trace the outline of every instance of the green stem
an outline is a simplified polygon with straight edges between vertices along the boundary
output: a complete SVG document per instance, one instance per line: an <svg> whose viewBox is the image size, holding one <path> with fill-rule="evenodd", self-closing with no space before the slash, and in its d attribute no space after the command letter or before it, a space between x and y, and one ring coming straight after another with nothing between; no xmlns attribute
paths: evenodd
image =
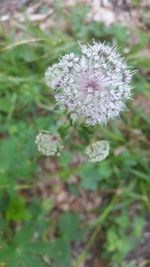
<svg viewBox="0 0 150 267"><path fill-rule="evenodd" d="M73 266L74 267L80 267L81 265L85 260L87 256L89 251L93 245L94 242L98 236L99 230L100 232L101 226L102 224L113 209L114 208L114 204L116 201L116 196L115 196L110 203L103 212L100 216L96 221L96 227L87 244L84 249L81 253L77 259L77 260Z"/></svg>
<svg viewBox="0 0 150 267"><path fill-rule="evenodd" d="M0 186L0 191L2 188L2 190L11 188L15 190L24 190L32 188L34 185L30 185L26 184L22 185L16 185L12 187L12 185L6 184Z"/></svg>

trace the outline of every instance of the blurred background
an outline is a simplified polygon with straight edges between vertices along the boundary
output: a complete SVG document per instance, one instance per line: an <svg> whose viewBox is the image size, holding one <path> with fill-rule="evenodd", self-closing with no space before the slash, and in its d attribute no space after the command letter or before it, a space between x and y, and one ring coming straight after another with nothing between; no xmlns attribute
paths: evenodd
<svg viewBox="0 0 150 267"><path fill-rule="evenodd" d="M121 267L150 266L150 152L149 148L150 144L150 51L150 0L79 0L43 0L39 1L21 0L0 0L0 7L0 267L73 267L76 260L87 244L97 218L106 217L97 236L84 261L80 263L77 267ZM70 52L79 53L78 40L82 43L90 42L93 38L97 41L105 41L117 46L119 51L126 59L129 65L137 70L133 83L133 100L128 102L129 112L122 113L119 120L113 121L105 128L97 127L90 129L86 127L70 128L69 122L64 113L55 108L55 102L53 94L45 84L44 75L46 68L56 62L63 55ZM44 157L37 152L35 144L35 136L40 129L59 133L63 139L65 148L59 157ZM111 147L111 152L108 158L101 163L93 164L83 161L82 152L91 139L105 139L110 141ZM110 213L105 217L107 207L114 197L115 203Z"/></svg>

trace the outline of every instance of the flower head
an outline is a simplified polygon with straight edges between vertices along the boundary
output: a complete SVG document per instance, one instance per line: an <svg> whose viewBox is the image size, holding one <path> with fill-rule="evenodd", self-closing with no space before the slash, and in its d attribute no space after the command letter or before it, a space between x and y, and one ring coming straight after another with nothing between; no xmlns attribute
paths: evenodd
<svg viewBox="0 0 150 267"><path fill-rule="evenodd" d="M89 161L95 163L95 162L99 162L105 159L109 154L110 146L109 147L109 142L107 141L99 141L92 143L87 147L86 146L85 153Z"/></svg>
<svg viewBox="0 0 150 267"><path fill-rule="evenodd" d="M89 125L102 124L102 125L106 124L109 119L118 117L121 111L126 110L126 106L123 102L131 96L131 86L130 84L133 73L128 68L122 57L117 52L115 48L104 44L105 43L99 43L93 42L92 45L81 45L81 57L79 58L72 53L64 56L60 59L59 63L49 67L46 73L46 81L49 86L56 90L55 93L55 97L62 110L68 110L73 121L85 121L85 123Z"/></svg>
<svg viewBox="0 0 150 267"><path fill-rule="evenodd" d="M36 137L36 138L35 142L37 146L37 150L42 154L46 156L52 156L56 155L59 156L61 151L63 148L62 141L59 135L58 134L52 135L46 133L42 133L40 132Z"/></svg>

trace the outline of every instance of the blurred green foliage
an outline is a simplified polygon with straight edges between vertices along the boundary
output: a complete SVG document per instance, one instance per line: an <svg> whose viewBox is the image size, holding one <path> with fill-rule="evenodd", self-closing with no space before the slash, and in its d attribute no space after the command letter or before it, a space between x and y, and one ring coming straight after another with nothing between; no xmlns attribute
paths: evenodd
<svg viewBox="0 0 150 267"><path fill-rule="evenodd" d="M62 214L55 222L49 215L55 204L46 199L41 200L37 194L31 197L28 193L42 178L40 162L41 158L36 151L34 140L38 129L44 129L53 132L58 131L64 140L65 150L59 158L54 160L58 166L57 173L46 173L50 180L59 177L65 182L73 175L77 175L80 179L80 184L69 189L72 194L79 194L79 186L87 191L110 190L116 190L122 187L122 193L118 195L118 202L114 207L115 215L110 215L108 220L105 224L104 231L106 238L103 251L105 258L109 257L113 267L131 267L131 264L121 265L130 250L134 248L141 238L141 232L143 228L145 215L150 211L149 197L150 189L150 167L148 159L150 154L147 149L150 126L149 116L144 113L140 108L133 105L136 95L144 96L148 99L150 95L148 90L150 83L148 76L150 65L149 59L143 55L141 51L148 43L150 39L150 34L146 34L140 31L136 34L139 36L137 44L132 45L130 33L127 27L116 24L109 27L94 22L87 25L86 18L88 8L80 5L70 10L66 18L58 4L55 17L59 16L69 24L68 29L63 32L56 26L48 33L43 32L38 26L32 25L27 21L20 37L20 41L35 38L35 42L13 45L16 41L17 27L8 35L1 26L0 35L1 39L0 58L0 113L0 209L0 264L4 263L8 267L21 266L30 267L39 266L68 267L72 259L71 246L72 242L84 239L84 235L89 229L82 229L80 215L68 212ZM60 56L70 51L78 52L78 46L77 41L84 42L91 41L92 37L96 40L111 42L116 44L127 59L128 63L138 70L134 79L134 93L133 100L130 105L130 112L122 116L119 122L112 122L105 128L94 127L90 130L83 126L73 129L81 142L75 145L69 131L69 120L64 125L64 114L55 108L55 102L52 94L46 86L44 80L44 72L47 67L57 61ZM81 153L91 137L96 138L103 138L110 140L112 149L111 154L103 163L93 165L86 163L73 167L74 152ZM128 212L136 202L140 207L130 230L130 217ZM104 209L110 199L110 195L102 208ZM51 231L53 232L53 238L48 239ZM96 211L98 217L101 212L101 208ZM132 231L132 235L127 235L128 230Z"/></svg>

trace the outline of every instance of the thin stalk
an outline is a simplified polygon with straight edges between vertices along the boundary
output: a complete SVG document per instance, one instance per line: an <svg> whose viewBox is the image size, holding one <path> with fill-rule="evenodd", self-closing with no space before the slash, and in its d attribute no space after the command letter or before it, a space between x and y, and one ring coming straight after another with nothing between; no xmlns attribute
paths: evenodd
<svg viewBox="0 0 150 267"><path fill-rule="evenodd" d="M1 49L0 48L0 52L4 52L8 50L12 49L19 46L28 44L38 42L42 42L45 40L42 38L31 38L33 39L22 40L15 43L7 46Z"/></svg>
<svg viewBox="0 0 150 267"><path fill-rule="evenodd" d="M101 226L102 224L108 216L113 209L114 208L114 204L116 201L116 196L115 196L110 203L104 210L103 212L97 220L96 223L96 227L89 240L83 251L81 253L77 259L77 260L73 266L74 267L80 267L81 265L85 260L87 256L89 251L93 245L93 244L97 237L99 232L100 232Z"/></svg>
<svg viewBox="0 0 150 267"><path fill-rule="evenodd" d="M27 190L33 187L35 185L30 185L26 184L22 185L16 185L12 187L12 185L6 184L0 186L0 190L3 190L11 188L15 190Z"/></svg>

